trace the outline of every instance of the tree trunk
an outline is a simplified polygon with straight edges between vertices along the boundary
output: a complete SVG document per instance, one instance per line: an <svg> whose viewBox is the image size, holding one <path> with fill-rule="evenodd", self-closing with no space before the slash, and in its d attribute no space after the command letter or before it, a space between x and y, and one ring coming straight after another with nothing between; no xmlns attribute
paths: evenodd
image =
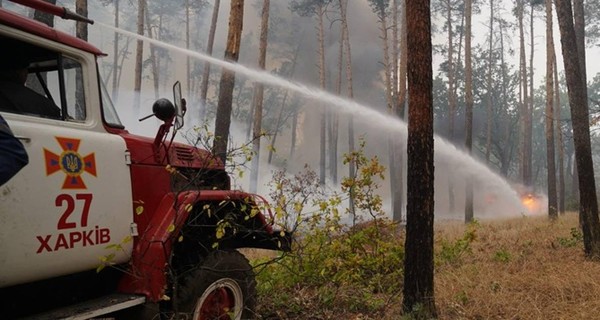
<svg viewBox="0 0 600 320"><path fill-rule="evenodd" d="M289 90L286 90L278 115L277 121L276 123L275 130L272 134L272 138L270 142L270 145L268 157L268 163L271 164L272 162L272 158L275 147L276 142L279 131L282 125L283 114L288 96L289 96ZM300 42L299 42L294 52L291 69L288 78L292 79L295 72L296 64L297 59L300 48Z"/></svg>
<svg viewBox="0 0 600 320"><path fill-rule="evenodd" d="M448 138L450 142L454 142L455 120L457 102L455 85L456 86L455 74L454 51L454 38L452 14L453 8L451 0L446 0L447 8L446 14L448 31L448 123ZM449 205L448 210L450 214L454 213L455 209L454 181L454 177L451 170L447 170L448 174L448 189Z"/></svg>
<svg viewBox="0 0 600 320"><path fill-rule="evenodd" d="M578 54L575 30L573 24L573 16L570 1L566 0L555 0L556 8L561 36L561 43L564 66L567 82L569 101L573 126L573 137L575 149L576 162L578 167L577 174L579 179L580 205L579 213L584 235L584 248L586 256L596 259L600 257L600 224L598 216L598 205L596 191L590 138L589 115L585 85L582 74L586 71L581 69L581 65L578 60L582 56Z"/></svg>
<svg viewBox="0 0 600 320"><path fill-rule="evenodd" d="M154 89L155 100L159 99L159 73L158 62L159 64L158 58L155 53L156 51L154 44L149 44L150 50L150 59L152 67L152 74ZM149 11L146 6L145 14L146 24L146 28L148 33L148 37L151 39L158 38L158 36L154 36L152 31L153 27L151 23ZM159 28L160 30L160 25Z"/></svg>
<svg viewBox="0 0 600 320"><path fill-rule="evenodd" d="M407 28L406 5L406 0L401 0L402 9L400 15L399 45L400 57L400 61L398 69L398 99L395 112L400 119L405 119L407 95ZM395 208L399 210L394 209L393 214L393 219L396 221L402 221L403 219L404 201L403 200L405 192L404 171L404 155L403 146L405 145L405 141L398 139L395 146L395 153L397 161L397 174L395 178L400 182L396 185L397 191L396 189Z"/></svg>
<svg viewBox="0 0 600 320"><path fill-rule="evenodd" d="M560 90L557 66L557 58L553 49L553 60L554 96L554 112L556 120L555 120L557 131L557 144L559 149L558 162L558 211L562 214L566 214L565 207L566 194L565 183L565 178L564 174L565 168L564 158L565 148L562 127L560 120L561 113L560 94Z"/></svg>
<svg viewBox="0 0 600 320"><path fill-rule="evenodd" d="M396 107L393 98L394 87L392 84L392 76L394 68L390 63L389 44L386 7L380 6L380 10L377 14L380 26L383 54L384 76L384 81L387 109L389 114L394 116ZM390 135L388 139L388 153L390 177L390 185L392 200L392 207L393 215L398 215L397 211L401 211L401 208L395 207L398 196L397 186L400 182L397 179L398 164L395 158L395 139ZM393 43L393 47L397 44Z"/></svg>
<svg viewBox="0 0 600 320"><path fill-rule="evenodd" d="M337 184L338 180L338 170L337 166L338 158L338 147L339 125L339 115L335 112L330 112L329 115L328 129L329 143L329 167L330 177L333 184ZM338 96L341 96L343 72L343 64L344 66L343 57L344 46L343 35L343 28L340 28L340 35L338 51L338 72L335 83L335 91Z"/></svg>
<svg viewBox="0 0 600 320"><path fill-rule="evenodd" d="M190 50L190 0L185 0L185 35L186 49ZM190 70L191 68L191 64L190 57L186 55L186 78L187 92L191 93L192 92L191 85L191 74Z"/></svg>
<svg viewBox="0 0 600 320"><path fill-rule="evenodd" d="M134 109L139 113L140 106L141 84L142 80L143 62L143 40L137 40L136 53L135 65L134 84ZM137 30L137 34L142 35L144 34L144 20L145 4L145 0L138 0Z"/></svg>
<svg viewBox="0 0 600 320"><path fill-rule="evenodd" d="M325 64L324 31L324 22L323 16L325 15L325 11L323 5L319 5L317 14L318 26L318 56L319 80L321 90L326 90L325 77ZM320 108L320 160L319 164L320 172L320 183L325 185L326 179L326 113L323 108Z"/></svg>
<svg viewBox="0 0 600 320"><path fill-rule="evenodd" d="M554 47L552 27L552 0L545 0L546 20L546 116L545 120L546 124L546 146L547 174L548 210L549 217L552 219L557 219L557 203L556 176L554 134L554 84L553 79L554 75L553 71L554 63Z"/></svg>
<svg viewBox="0 0 600 320"><path fill-rule="evenodd" d="M586 97L587 97L587 88L586 61L585 46L585 19L584 13L583 0L573 0L573 13L576 42L577 49L581 74L582 79ZM573 187L572 189L573 197L577 197L579 194L579 188L578 175L574 173L573 178ZM578 168L577 161L574 166L574 171L577 172Z"/></svg>
<svg viewBox="0 0 600 320"><path fill-rule="evenodd" d="M37 10L35 10L34 13L34 20L41 22L51 27L54 27L54 15ZM56 5L57 0L44 0L44 1L54 5Z"/></svg>
<svg viewBox="0 0 600 320"><path fill-rule="evenodd" d="M292 118L291 132L291 136L290 151L289 157L290 159L294 158L297 136L298 113L297 110L294 110Z"/></svg>
<svg viewBox="0 0 600 320"><path fill-rule="evenodd" d="M75 119L86 119L86 114L85 103L82 102L85 100L84 89L82 85L84 83L82 74L81 70L77 70L76 75L76 96L75 115ZM77 21L76 24L76 37L86 41L88 40L88 26L87 22ZM84 17L88 17L88 7L87 0L77 0L75 4L76 6L76 13Z"/></svg>
<svg viewBox="0 0 600 320"><path fill-rule="evenodd" d="M506 65L504 51L505 53L504 42L504 28L503 24L499 24L500 34L500 53L501 57L502 79L502 96L503 94L502 109L503 123L505 124L504 131L503 135L504 141L510 141L511 126L510 123L510 117L508 113L508 73ZM502 152L502 157L501 172L504 177L508 177L508 171L510 167L510 162L511 157L509 155L511 147L505 146Z"/></svg>
<svg viewBox="0 0 600 320"><path fill-rule="evenodd" d="M253 103L254 107L253 124L253 152L252 167L250 181L250 192L255 193L256 194L259 174L260 146L260 142L262 134L263 100L264 92L264 86L260 83L255 83L254 88L254 94ZM259 49L259 68L265 71L267 46L268 40L269 14L270 0L263 0L263 4L261 22L261 27Z"/></svg>
<svg viewBox="0 0 600 320"><path fill-rule="evenodd" d="M531 178L530 169L527 162L527 139L532 139L527 137L527 120L528 102L527 71L525 51L524 28L523 18L524 14L524 0L517 0L517 15L519 27L520 51L520 91L519 100L520 114L521 132L520 139L521 137L520 146L520 160L521 178L524 185L531 186Z"/></svg>
<svg viewBox="0 0 600 320"><path fill-rule="evenodd" d="M219 98L215 123L215 136L213 146L213 154L219 158L224 163L226 163L228 142L229 140L229 132L231 121L232 99L233 91L235 83L235 72L223 68L220 82L219 93ZM237 62L239 57L239 53L243 23L244 0L232 0L231 5L229 21L229 26L226 49L224 56L225 60L231 62Z"/></svg>
<svg viewBox="0 0 600 320"><path fill-rule="evenodd" d="M473 100L472 77L471 44L471 39L472 35L471 28L472 6L472 0L466 0L465 3L465 76L465 101L466 105L465 116L465 130L466 134L465 141L465 146L467 150L467 153L471 154L472 148L473 112ZM468 177L466 183L465 216L465 222L468 223L473 220L473 190L472 177Z"/></svg>
<svg viewBox="0 0 600 320"><path fill-rule="evenodd" d="M208 88L210 72L210 64L205 62L204 66L201 85L200 102L200 120L202 124L205 120L206 114L206 104ZM206 51L207 55L212 55L215 35L218 16L220 4L220 0L215 0L214 5L211 23Z"/></svg>
<svg viewBox="0 0 600 320"><path fill-rule="evenodd" d="M434 293L433 233L434 215L434 168L432 72L432 56L430 12L430 0L407 1L407 30L411 30L407 36L408 49L410 53L408 57L409 115L407 149L408 158L407 183L407 218L404 267L403 308L405 315L411 315L419 319L437 318Z"/></svg>
<svg viewBox="0 0 600 320"><path fill-rule="evenodd" d="M487 96L487 116L486 147L486 151L485 155L487 164L490 164L491 145L492 127L493 107L492 88L493 56L493 43L494 39L493 35L494 29L493 30L494 12L494 0L490 0L489 41L488 53Z"/></svg>
<svg viewBox="0 0 600 320"><path fill-rule="evenodd" d="M339 0L340 4L340 8L342 28L342 40L344 44L344 52L346 72L346 77L347 93L349 98L353 100L353 85L352 70L351 47L349 36L349 31L347 21L347 12L348 0ZM353 117L350 113L348 116L348 151L350 154L355 151L354 130L354 124ZM353 193L351 193L349 199L349 206L350 216L353 217L353 221L355 221L356 214L355 209L355 199ZM349 176L352 180L356 177L355 164L352 159L348 165L349 169Z"/></svg>
<svg viewBox="0 0 600 320"><path fill-rule="evenodd" d="M393 103L392 95L391 72L390 60L389 55L389 51L387 19L387 15L383 7L382 9L383 12L379 12L378 15L380 26L383 53L384 75L384 82L386 98L387 108L388 112L392 113L394 104Z"/></svg>
<svg viewBox="0 0 600 320"><path fill-rule="evenodd" d="M535 46L534 39L534 1L530 1L530 46L529 69L529 85L526 115L525 150L526 160L526 164L528 168L528 172L529 186L533 186L533 148L532 144L533 140L533 129L532 116L533 118L534 92L533 82L534 70L533 64L534 58L534 50Z"/></svg>
<svg viewBox="0 0 600 320"><path fill-rule="evenodd" d="M114 34L113 58L113 63L112 86L112 99L115 104L118 99L118 70L120 69L118 61L119 43L120 36L116 31ZM114 1L115 8L115 12L114 23L116 28L119 28L119 0Z"/></svg>
<svg viewBox="0 0 600 320"><path fill-rule="evenodd" d="M86 41L88 40L88 24L87 22L77 21L76 24L76 35L77 37ZM88 17L88 5L87 0L76 0L76 13L81 15L85 17Z"/></svg>
<svg viewBox="0 0 600 320"><path fill-rule="evenodd" d="M392 216L394 220L398 222L402 221L403 201L403 164L402 147L405 143L400 139L395 139L391 135L389 143L390 147L390 183L392 199ZM395 97L399 96L399 88L401 85L405 86L405 83L399 84L399 46L402 28L399 24L398 19L399 14L403 15L404 9L398 10L398 0L393 0L392 5L392 51L391 72L392 76L391 87L392 92ZM392 99L392 108L391 112L393 116L399 116L399 98ZM400 17L400 24L402 24L402 17Z"/></svg>

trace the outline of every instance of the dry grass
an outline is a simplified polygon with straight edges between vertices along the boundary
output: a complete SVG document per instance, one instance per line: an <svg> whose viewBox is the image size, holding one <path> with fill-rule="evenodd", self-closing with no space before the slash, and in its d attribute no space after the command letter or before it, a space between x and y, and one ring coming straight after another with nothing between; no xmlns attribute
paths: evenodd
<svg viewBox="0 0 600 320"><path fill-rule="evenodd" d="M587 261L583 254L583 245L581 241L573 241L572 229L577 227L577 215L572 212L552 223L545 217L530 217L499 221L480 222L476 230L476 239L470 244L471 252L463 254L459 261L454 263L442 262L435 267L435 297L440 319L600 319L600 262ZM334 315L323 309L315 319L400 319L402 295L385 298L390 299L385 310L372 314L359 314L348 312ZM441 240L453 241L462 237L466 229L465 224L454 223L436 223L436 251L441 250ZM304 314L313 314L315 310L305 310ZM353 288L345 288L346 293L351 293ZM284 317L274 317L301 319L302 317ZM571 241L569 246L564 240Z"/></svg>
<svg viewBox="0 0 600 320"><path fill-rule="evenodd" d="M481 223L476 232L477 238L472 244L472 253L464 256L459 264L438 266L435 272L435 285L436 301L440 319L600 319L600 262L587 261L584 257L581 241L569 248L558 239L572 239L571 230L577 226L577 215L572 213L562 217L552 224L546 217L524 218L510 220ZM436 239L445 238L450 239L460 237L466 228L464 225L441 225L436 232ZM389 317L394 318L395 310L390 310Z"/></svg>
<svg viewBox="0 0 600 320"><path fill-rule="evenodd" d="M469 319L591 319L600 317L600 263L584 260L581 242L577 246L567 247L559 244L558 238L571 239L570 229L577 226L577 215L570 214L553 223L544 218L528 218L483 224L477 233L479 237L473 244L473 254L466 257L464 263L458 267L444 266L439 268L436 273L436 296L441 318L448 319L464 318ZM504 260L498 257L509 257Z"/></svg>

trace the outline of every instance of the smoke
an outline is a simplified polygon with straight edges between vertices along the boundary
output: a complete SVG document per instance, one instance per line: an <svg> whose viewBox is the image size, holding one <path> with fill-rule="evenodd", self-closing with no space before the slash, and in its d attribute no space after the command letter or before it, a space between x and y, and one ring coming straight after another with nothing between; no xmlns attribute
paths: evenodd
<svg viewBox="0 0 600 320"><path fill-rule="evenodd" d="M318 134L320 109L325 108L340 112L339 160L347 145L346 131L348 116L353 115L356 125L356 135L365 137L367 141L366 156L379 155L383 164L387 162L387 140L391 131L395 139L406 140L406 125L390 119L385 115L352 101L338 98L319 91L318 89L238 65L231 65L213 57L208 57L156 41L145 39L147 43L165 47L173 54L197 58L216 65L212 72L218 73L221 67L234 69L239 77L244 77L297 92L307 97L306 104L300 113L299 134L294 159L287 159L285 165L292 174L306 163L312 164L313 169L318 162ZM475 216L491 218L524 214L526 210L522 205L518 194L502 178L491 172L488 168L436 136L436 215L440 218L460 218L464 213L464 192L466 179L473 179L475 186ZM370 8L363 6L351 13L374 23L365 23L365 28L349 30L353 47L354 83L356 100L381 110L385 107L381 86L380 69L381 53L376 19L369 20L366 16L371 14ZM311 27L301 39L301 49L298 72L293 78L304 79L313 84L316 77L314 19L303 18L296 21ZM339 45L336 41L330 41L326 47L329 87L335 78ZM158 126L157 121L144 123L142 127L134 120L141 116L128 108L123 119L127 127L153 134ZM259 188L263 190L272 171L276 168L265 165L268 141L262 144ZM245 145L245 124L233 123L231 127L232 145ZM290 132L283 132L278 139L279 154L285 159L289 146ZM235 181L238 187L247 189L247 178L251 175L247 173ZM389 197L389 182L384 181L380 184L382 195ZM148 111L154 99L154 95L142 99L142 106L148 105ZM199 124L193 113L187 120L188 125ZM348 169L339 164L338 176L342 176ZM172 78L180 77L179 67L174 67ZM450 206L450 189L454 194L454 206ZM146 92L150 81L146 80L142 93ZM126 99L120 98L119 106ZM124 74L131 75L132 71Z"/></svg>

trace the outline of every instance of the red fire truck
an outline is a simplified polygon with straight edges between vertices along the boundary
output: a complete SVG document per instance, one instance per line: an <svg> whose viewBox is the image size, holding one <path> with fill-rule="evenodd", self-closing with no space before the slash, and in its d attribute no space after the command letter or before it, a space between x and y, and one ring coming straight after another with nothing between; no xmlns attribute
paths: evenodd
<svg viewBox="0 0 600 320"><path fill-rule="evenodd" d="M230 179L222 162L208 151L173 141L172 136L183 124L185 104L178 83L174 87L174 102L161 98L152 106L152 114L164 122L153 139L134 135L124 128L103 86L96 61L105 54L87 42L0 7L0 36L2 67L0 71L0 113L7 121L16 137L23 143L29 156L29 164L0 189L0 299L2 319L77 319L106 318L189 319L252 319L256 295L254 273L247 259L235 249L244 247L289 250L290 234L273 228L272 216L264 199L257 195L230 189ZM12 98L16 90L1 90L6 81L5 72L14 72L21 64L28 74L26 85L31 92L52 101L58 112L50 113L31 103L11 103L24 97L24 93ZM23 5L68 19L88 20L68 10L39 0L12 0Z"/></svg>

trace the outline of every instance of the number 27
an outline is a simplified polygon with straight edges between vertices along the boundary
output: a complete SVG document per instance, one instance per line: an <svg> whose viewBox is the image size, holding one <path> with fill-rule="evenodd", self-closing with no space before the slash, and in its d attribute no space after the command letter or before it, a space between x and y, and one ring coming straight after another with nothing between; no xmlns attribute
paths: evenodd
<svg viewBox="0 0 600 320"><path fill-rule="evenodd" d="M90 207L93 196L92 194L76 194L74 199L70 194L61 194L56 197L55 204L58 207L63 207L66 205L65 209L58 222L57 227L59 230L64 229L69 229L76 228L77 226L76 222L68 222L67 220L75 210L75 201L79 200L83 201L83 208L80 223L82 228L87 226Z"/></svg>

